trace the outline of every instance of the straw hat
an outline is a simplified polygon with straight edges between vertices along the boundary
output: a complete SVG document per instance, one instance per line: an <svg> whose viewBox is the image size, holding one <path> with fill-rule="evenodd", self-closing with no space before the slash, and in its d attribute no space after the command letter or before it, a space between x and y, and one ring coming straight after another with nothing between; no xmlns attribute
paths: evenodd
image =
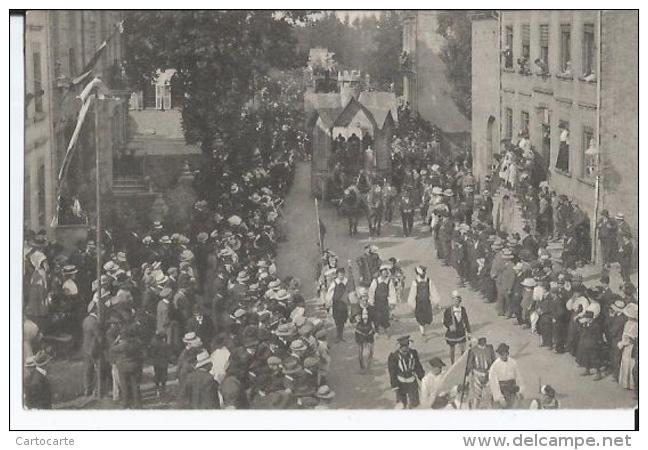
<svg viewBox="0 0 648 450"><path fill-rule="evenodd" d="M638 318L638 305L635 303L628 303L625 307L623 311L623 312L628 318L637 320Z"/></svg>

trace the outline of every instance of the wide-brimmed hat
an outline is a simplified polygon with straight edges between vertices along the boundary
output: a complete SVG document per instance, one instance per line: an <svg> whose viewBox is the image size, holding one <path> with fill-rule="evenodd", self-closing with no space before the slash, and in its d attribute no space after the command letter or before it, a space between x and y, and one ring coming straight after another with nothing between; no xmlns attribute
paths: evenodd
<svg viewBox="0 0 648 450"><path fill-rule="evenodd" d="M443 195L443 191L441 187L437 186L434 186L432 189L432 194L435 195Z"/></svg>
<svg viewBox="0 0 648 450"><path fill-rule="evenodd" d="M72 264L68 265L67 265L62 268L62 274L65 275L72 275L78 273L78 270L76 266Z"/></svg>
<svg viewBox="0 0 648 450"><path fill-rule="evenodd" d="M115 262L111 261L107 261L103 266L103 269L107 272L113 272L119 269L119 267Z"/></svg>
<svg viewBox="0 0 648 450"><path fill-rule="evenodd" d="M620 220L624 220L624 214L619 212L615 215L615 219Z"/></svg>
<svg viewBox="0 0 648 450"><path fill-rule="evenodd" d="M237 281L240 282L245 282L249 280L250 278L247 272L248 271L242 270L244 271L240 271L237 276Z"/></svg>
<svg viewBox="0 0 648 450"><path fill-rule="evenodd" d="M35 354L30 356L26 358L25 363L25 367L41 367L45 365L51 361L52 357L44 351L42 350Z"/></svg>
<svg viewBox="0 0 648 450"><path fill-rule="evenodd" d="M531 288L537 286L537 284L536 279L528 277L530 278L525 278L521 283L522 286Z"/></svg>
<svg viewBox="0 0 648 450"><path fill-rule="evenodd" d="M147 235L142 239L142 243L146 245L149 244L151 244L153 242L153 238L152 237Z"/></svg>
<svg viewBox="0 0 648 450"><path fill-rule="evenodd" d="M242 218L236 215L231 215L227 220L228 224L231 226L240 226L242 222Z"/></svg>
<svg viewBox="0 0 648 450"><path fill-rule="evenodd" d="M196 369L207 365L212 363L209 352L206 350L204 350L202 351L196 355L196 360L195 367Z"/></svg>
<svg viewBox="0 0 648 450"><path fill-rule="evenodd" d="M274 299L278 301L288 300L291 296L289 292L284 289L282 289L278 291L275 296Z"/></svg>
<svg viewBox="0 0 648 450"><path fill-rule="evenodd" d="M451 293L451 298L454 299L462 299L462 297L458 291L457 290L453 290Z"/></svg>
<svg viewBox="0 0 648 450"><path fill-rule="evenodd" d="M270 281L268 284L268 288L273 289L279 288L281 285L281 281L278 279L277 279Z"/></svg>
<svg viewBox="0 0 648 450"><path fill-rule="evenodd" d="M446 189L443 193L444 196L453 197L454 195L454 193L452 189Z"/></svg>
<svg viewBox="0 0 648 450"><path fill-rule="evenodd" d="M171 237L164 235L166 236L162 236L159 240L159 243L164 244L171 244L172 242L170 238Z"/></svg>
<svg viewBox="0 0 648 450"><path fill-rule="evenodd" d="M116 255L116 259L121 262L126 262L127 260L126 253L122 251L119 251Z"/></svg>
<svg viewBox="0 0 648 450"><path fill-rule="evenodd" d="M514 256L510 249L504 249L504 252L503 250L502 255L503 259L508 260L512 260Z"/></svg>
<svg viewBox="0 0 648 450"><path fill-rule="evenodd" d="M319 387L317 391L316 396L321 399L331 399L335 397L336 393L327 385L323 385Z"/></svg>
<svg viewBox="0 0 648 450"><path fill-rule="evenodd" d="M196 333L194 332L186 332L182 339L184 341L182 342L188 343L194 341L197 337Z"/></svg>
<svg viewBox="0 0 648 450"><path fill-rule="evenodd" d="M620 313L624 311L624 309L626 306L625 302L622 301L624 300L616 300L615 302L610 305L610 309L614 310L616 312Z"/></svg>
<svg viewBox="0 0 648 450"><path fill-rule="evenodd" d="M293 374L298 372L302 370L298 359L292 356L289 356L284 359L282 365L284 374Z"/></svg>
<svg viewBox="0 0 648 450"><path fill-rule="evenodd" d="M163 227L163 226L160 221L154 221L153 224L153 228L156 229L162 229Z"/></svg>
<svg viewBox="0 0 648 450"><path fill-rule="evenodd" d="M302 339L295 339L290 345L290 349L293 351L303 351L307 349L308 347L304 342Z"/></svg>
<svg viewBox="0 0 648 450"><path fill-rule="evenodd" d="M632 319L638 319L638 305L635 303L628 303L625 307L623 311L623 314Z"/></svg>
<svg viewBox="0 0 648 450"><path fill-rule="evenodd" d="M382 264L379 269L381 271L386 270L390 271L391 269L391 265L389 264Z"/></svg>
<svg viewBox="0 0 648 450"><path fill-rule="evenodd" d="M410 343L411 341L410 335L404 335L398 338L397 337L397 342L401 345L405 345Z"/></svg>
<svg viewBox="0 0 648 450"><path fill-rule="evenodd" d="M194 259L194 255L192 251L190 250L186 249L181 252L181 253L179 257L179 261L182 262L188 262L193 260Z"/></svg>
<svg viewBox="0 0 648 450"><path fill-rule="evenodd" d="M297 330L296 326L292 323L283 323L285 324L280 324L274 332L276 336L283 337L289 337L293 336L297 334Z"/></svg>

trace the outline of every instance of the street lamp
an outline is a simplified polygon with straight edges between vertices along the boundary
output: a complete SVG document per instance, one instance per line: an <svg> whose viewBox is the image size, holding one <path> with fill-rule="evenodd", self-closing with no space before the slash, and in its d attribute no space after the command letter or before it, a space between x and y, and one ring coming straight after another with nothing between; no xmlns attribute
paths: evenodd
<svg viewBox="0 0 648 450"><path fill-rule="evenodd" d="M594 211L594 237L592 245L594 251L593 262L596 263L597 253L598 248L597 243L598 238L597 233L598 213L599 209L600 191L601 172L600 165L600 152L593 137L589 142L589 146L584 153L587 157L593 157L594 159L593 165L588 164L586 169L590 175L594 172L595 174L595 188Z"/></svg>

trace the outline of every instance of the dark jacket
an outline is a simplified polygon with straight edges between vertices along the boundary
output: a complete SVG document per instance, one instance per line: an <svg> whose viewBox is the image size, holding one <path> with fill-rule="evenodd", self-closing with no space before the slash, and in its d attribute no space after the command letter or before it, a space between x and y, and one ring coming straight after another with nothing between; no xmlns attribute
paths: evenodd
<svg viewBox="0 0 648 450"><path fill-rule="evenodd" d="M24 407L30 409L52 409L52 396L50 383L46 375L43 374L34 368L30 370L26 375L24 385Z"/></svg>
<svg viewBox="0 0 648 450"><path fill-rule="evenodd" d="M198 368L188 375L181 392L181 407L189 409L220 409L220 402L218 392L218 384L210 373L207 366L206 368Z"/></svg>

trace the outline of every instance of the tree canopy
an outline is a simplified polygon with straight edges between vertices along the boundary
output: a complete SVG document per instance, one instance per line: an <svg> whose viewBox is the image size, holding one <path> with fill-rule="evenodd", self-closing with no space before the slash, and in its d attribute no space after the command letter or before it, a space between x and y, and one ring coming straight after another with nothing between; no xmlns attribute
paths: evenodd
<svg viewBox="0 0 648 450"><path fill-rule="evenodd" d="M263 10L245 11L234 10L230 11L186 11L180 14L174 11L129 11L125 21L126 69L132 83L142 86L153 81L157 70L175 68L174 84L180 87L184 93L182 115L185 138L189 143L200 143L204 151L210 152L218 136L226 140L233 134L238 134L242 110L260 88L259 81L273 68L290 68L304 66L306 54L298 54L292 30L296 24L307 19L308 11L282 12Z"/></svg>
<svg viewBox="0 0 648 450"><path fill-rule="evenodd" d="M400 11L381 11L379 15L369 14L349 20L348 15L343 15L341 19L335 11L326 11L313 18L307 26L301 27L295 27L294 32L300 47L304 51L316 47L323 47L334 53L338 67L346 69L358 69L370 75L371 81L375 88L382 90L387 90L393 82L397 91L399 91L402 80L399 70L399 59L402 49L402 19Z"/></svg>
<svg viewBox="0 0 648 450"><path fill-rule="evenodd" d="M446 76L453 87L451 96L461 113L470 119L471 115L471 21L469 17L470 11L462 10L458 11L442 11L437 14L437 33L444 37L445 41L440 56L446 67Z"/></svg>

